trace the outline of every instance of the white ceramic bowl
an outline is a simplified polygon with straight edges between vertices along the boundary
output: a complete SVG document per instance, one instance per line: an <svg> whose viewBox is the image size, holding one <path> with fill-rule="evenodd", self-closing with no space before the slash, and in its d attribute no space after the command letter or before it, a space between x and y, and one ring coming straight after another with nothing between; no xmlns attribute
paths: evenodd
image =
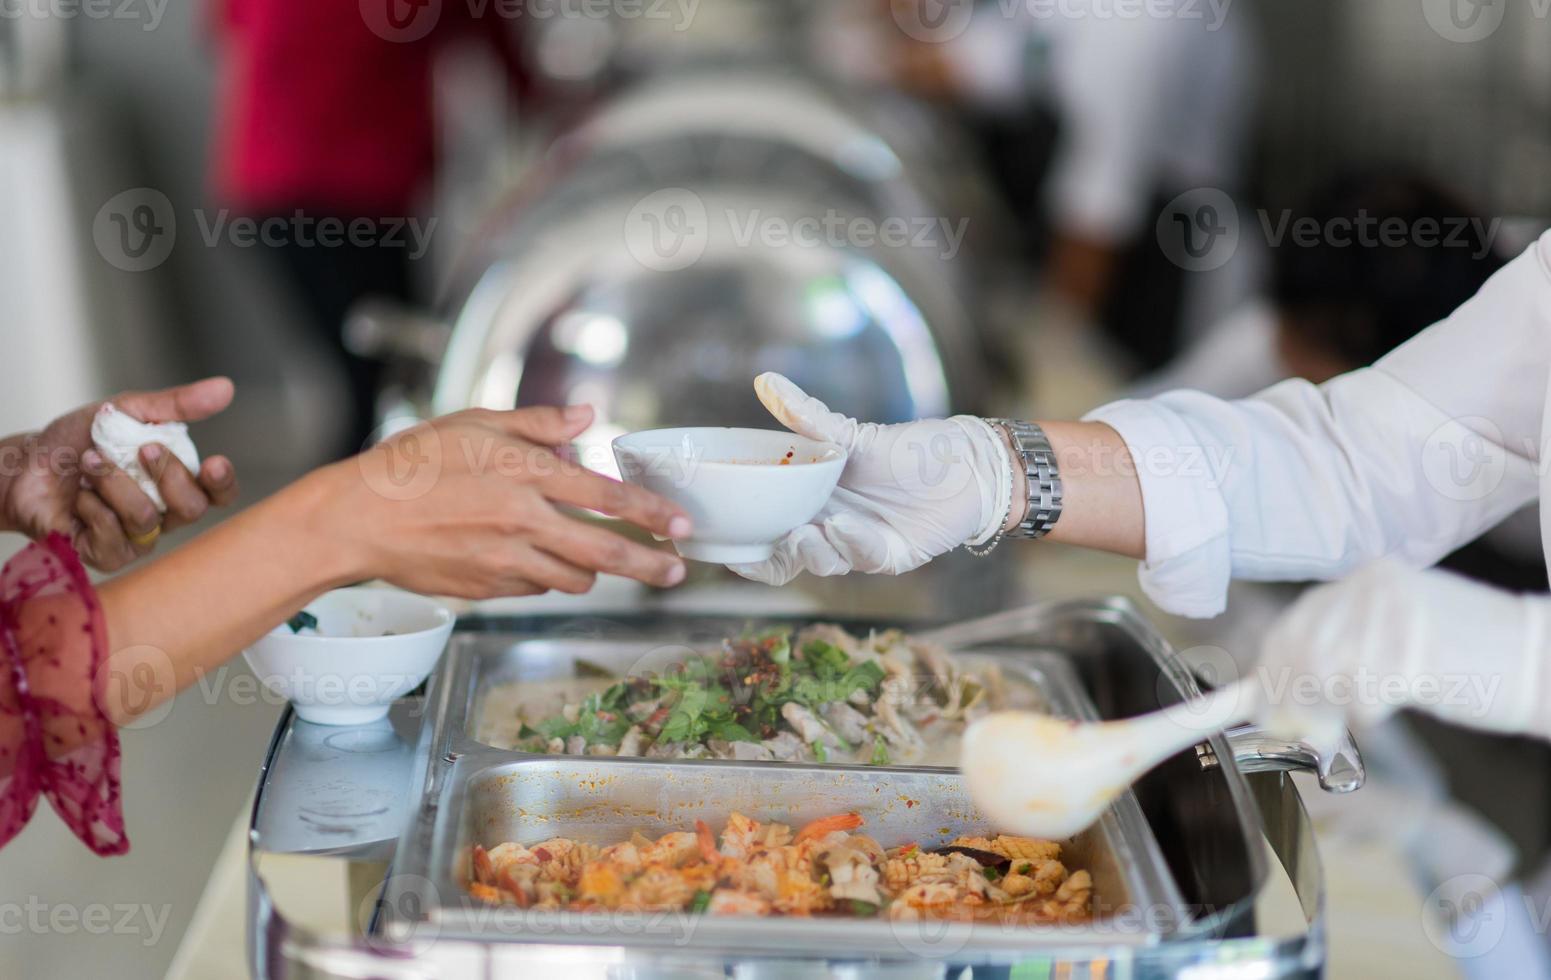
<svg viewBox="0 0 1551 980"><path fill-rule="evenodd" d="M334 590L309 603L305 610L318 618L318 635L293 633L286 623L279 626L243 652L246 660L263 684L290 700L302 720L323 725L364 725L384 717L394 700L417 687L429 674L445 647L456 618L450 610L432 600L412 593L383 588L357 587Z"/></svg>
<svg viewBox="0 0 1551 980"><path fill-rule="evenodd" d="M846 463L846 454L839 446L807 439L789 432L738 428L697 427L648 430L617 437L612 445L623 478L675 502L694 520L694 536L674 543L681 556L700 561L739 564L769 559L775 543L790 531L815 517L831 496Z"/></svg>

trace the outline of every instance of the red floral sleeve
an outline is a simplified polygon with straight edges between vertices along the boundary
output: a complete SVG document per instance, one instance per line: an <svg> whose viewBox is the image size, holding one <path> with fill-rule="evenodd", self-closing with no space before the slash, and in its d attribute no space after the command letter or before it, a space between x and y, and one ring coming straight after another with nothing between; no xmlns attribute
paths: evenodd
<svg viewBox="0 0 1551 980"><path fill-rule="evenodd" d="M108 650L102 610L78 558L65 536L55 533L42 543L32 544L0 569L0 847L10 841L28 822L40 796L46 796L62 820L92 850L100 855L122 854L129 849L121 811L119 746L115 728L99 709L93 691Z"/></svg>

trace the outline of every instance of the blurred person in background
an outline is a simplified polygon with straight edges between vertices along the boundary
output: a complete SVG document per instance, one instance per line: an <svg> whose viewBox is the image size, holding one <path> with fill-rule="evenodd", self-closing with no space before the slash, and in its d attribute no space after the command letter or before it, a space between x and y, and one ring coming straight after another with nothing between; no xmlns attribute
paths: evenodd
<svg viewBox="0 0 1551 980"><path fill-rule="evenodd" d="M1199 332L1199 338L1163 369L1134 383L1129 393L1141 397L1179 388L1197 389L1224 398L1243 398L1290 376L1319 383L1375 361L1465 302L1505 263L1493 241L1497 226L1462 198L1433 180L1401 170L1383 168L1347 173L1321 183L1300 206L1255 221L1261 230L1267 222L1281 235L1270 247L1269 283L1239 307ZM1411 228L1431 225L1439 229L1436 240L1411 238L1377 248L1373 231L1384 223L1398 221ZM1322 231L1311 239L1305 233L1311 225Z"/></svg>
<svg viewBox="0 0 1551 980"><path fill-rule="evenodd" d="M335 456L350 455L366 444L374 429L381 364L347 350L342 331L347 310L363 296L411 299L413 269L436 226L431 218L419 221L437 159L432 83L435 60L455 43L487 44L506 67L516 91L525 91L513 21L490 8L455 4L397 4L395 0L368 0L362 3L288 3L281 0L217 0L216 32L223 74L218 114L213 176L219 198L242 213L261 220L276 234L264 239L306 310L309 328L325 343L348 382L349 425ZM318 242L318 221L365 229L328 245Z"/></svg>
<svg viewBox="0 0 1551 980"><path fill-rule="evenodd" d="M1130 396L1140 398L1188 388L1223 398L1245 398L1289 377L1320 384L1374 362L1468 301L1505 263L1496 243L1497 224L1441 184L1400 169L1376 169L1339 176L1315 190L1304 205L1273 218L1289 222L1287 236L1271 249L1270 283L1264 293L1214 324L1174 364L1134 385ZM1532 740L1469 732L1411 712L1405 721L1440 761L1453 796L1490 819L1512 839L1524 861L1532 865L1551 852L1551 747ZM1519 512L1437 563L1472 579L1517 591L1545 592L1549 586L1533 506ZM1289 587L1240 596L1225 615L1230 622L1214 624L1213 642L1231 649L1250 648L1302 589ZM1362 244L1356 230L1361 220L1374 229L1398 221L1408 229L1438 228L1435 238L1410 237L1392 245ZM1291 233L1291 223L1311 220L1321 229L1342 229L1302 241ZM1510 799L1499 791L1504 779L1520 788Z"/></svg>
<svg viewBox="0 0 1551 980"><path fill-rule="evenodd" d="M160 530L138 530L156 508L125 472L92 455L89 423L95 404L59 419L39 432L0 440L0 453L25 448L30 466L0 469L0 532L24 533L34 540L0 570L0 847L21 831L44 796L75 835L99 855L122 854L129 846L122 812L117 729L191 685L329 589L374 578L423 594L479 598L589 591L598 572L617 573L666 588L684 581L681 559L563 512L568 506L611 514L667 539L692 532L689 518L674 505L645 491L584 470L560 450L593 422L588 406L463 411L408 429L355 458L318 469L169 554L93 587L80 558L111 568L149 552ZM149 446L141 453L168 504L168 521L197 519L209 502L226 503L235 492L235 477L224 457L210 457L195 475ZM114 404L144 421L196 420L222 410L233 396L230 381L213 379L183 388L118 396ZM431 462L425 491L403 500L403 473Z"/></svg>
<svg viewBox="0 0 1551 980"><path fill-rule="evenodd" d="M1142 370L1158 368L1179 350L1182 328L1223 303L1212 292L1235 293L1227 272L1187 276L1157 248L1154 224L1165 203L1190 190L1210 187L1231 196L1241 187L1255 84L1255 57L1241 20L1204 4L1164 2L1157 13L1123 15L1110 5L1082 0L1056 5L983 0L963 33L946 40L915 40L902 30L894 56L901 81L920 92L963 103L973 120L993 182L1024 231L1025 258L1044 262L1047 305L1056 319L1101 325ZM916 0L891 0L901 26L921 16Z"/></svg>
<svg viewBox="0 0 1551 980"><path fill-rule="evenodd" d="M1141 398L1181 389L1197 390L1222 398L1244 398L1290 377L1319 384L1373 363L1466 302L1506 263L1494 240L1500 223L1486 218L1460 196L1428 178L1393 168L1343 174L1318 188L1303 206L1270 218L1284 226L1283 238L1269 250L1272 260L1268 289L1215 323L1168 367L1131 387L1130 396ZM1514 589L1545 590L1549 582L1536 535L1517 520L1452 554L1443 564L1483 581ZM1409 229L1437 229L1435 234L1408 235L1403 241L1383 245L1376 239L1379 227L1397 225ZM1309 240L1295 233L1294 226L1317 227L1322 232Z"/></svg>

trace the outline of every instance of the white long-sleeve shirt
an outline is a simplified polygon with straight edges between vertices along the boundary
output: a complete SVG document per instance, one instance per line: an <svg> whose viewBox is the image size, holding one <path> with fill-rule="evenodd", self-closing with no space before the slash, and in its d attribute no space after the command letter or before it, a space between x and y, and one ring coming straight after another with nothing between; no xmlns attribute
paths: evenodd
<svg viewBox="0 0 1551 980"><path fill-rule="evenodd" d="M1141 587L1160 607L1177 614L1204 618L1221 613L1232 578L1268 580L1332 579L1385 554L1422 567L1433 563L1543 494L1542 460L1551 388L1551 238L1549 232L1487 282L1470 301L1375 364L1317 386L1301 380L1287 380L1245 400L1227 401L1188 391L1107 405L1087 417L1114 427L1130 448L1139 475L1146 521L1146 558L1141 570ZM1543 507L1540 532L1551 556L1551 523Z"/></svg>

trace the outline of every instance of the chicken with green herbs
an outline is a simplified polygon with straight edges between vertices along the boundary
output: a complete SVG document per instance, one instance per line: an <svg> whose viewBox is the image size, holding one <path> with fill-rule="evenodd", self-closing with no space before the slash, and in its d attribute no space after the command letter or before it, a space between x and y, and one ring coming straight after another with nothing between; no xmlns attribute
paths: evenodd
<svg viewBox="0 0 1551 980"><path fill-rule="evenodd" d="M858 637L827 623L799 630L778 628L723 641L720 651L692 656L662 671L626 677L548 714L530 705L519 709L519 727L512 748L537 753L792 762L840 762L878 765L919 763L929 746L960 734L969 721L1003 705L1003 683L994 668L973 672L964 669L943 649L892 629Z"/></svg>

